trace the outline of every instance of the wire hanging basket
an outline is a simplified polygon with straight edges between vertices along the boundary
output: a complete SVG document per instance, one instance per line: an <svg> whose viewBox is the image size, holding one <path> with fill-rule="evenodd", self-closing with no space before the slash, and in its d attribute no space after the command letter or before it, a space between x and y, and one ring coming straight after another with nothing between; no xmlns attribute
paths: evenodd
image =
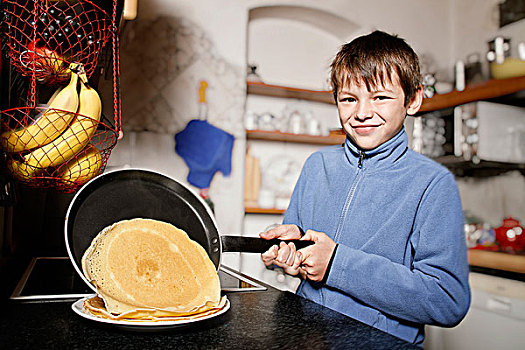
<svg viewBox="0 0 525 350"><path fill-rule="evenodd" d="M22 74L26 76L35 75L38 82L53 85L62 83L68 79L68 68L70 63L74 62L83 63L87 76L91 76L97 64L100 52L111 36L112 21L105 11L90 1L86 0L67 1L63 0L3 0L3 6L6 42L9 49L8 54L11 59L11 63Z"/></svg>
<svg viewBox="0 0 525 350"><path fill-rule="evenodd" d="M111 152L117 142L118 134L104 115L100 121L78 113L73 113L71 117L77 126L74 131L65 130L51 142L44 144L39 134L46 132L50 134L57 130L45 130L46 125L35 129L37 134L28 136L23 140L25 144L32 142L36 147L20 152L7 152L6 164L8 172L19 182L28 187L43 188L53 188L61 192L73 193L87 181L104 171ZM24 120L18 124L22 126L33 125L46 112L52 112L64 118L71 112L43 107L21 107L2 111L2 130L9 130L6 124L19 120ZM25 134L8 142L5 138L0 137L3 149L13 150ZM20 128L10 130L28 130Z"/></svg>
<svg viewBox="0 0 525 350"><path fill-rule="evenodd" d="M7 48L10 66L22 76L28 76L27 100L24 106L1 110L0 148L5 152L7 170L13 178L28 187L50 188L67 193L73 193L89 180L104 171L110 155L120 136L120 108L118 42L116 27L116 0L113 0L113 16L109 19L105 12L89 1L49 0L3 0L5 19L9 29L3 33L7 40ZM89 84L89 77L97 66L98 55L110 37L111 43L113 78L113 121L102 113L102 103L97 91ZM48 88L55 91L46 104L38 103L39 95ZM53 30L49 30L54 22L58 26Z"/></svg>

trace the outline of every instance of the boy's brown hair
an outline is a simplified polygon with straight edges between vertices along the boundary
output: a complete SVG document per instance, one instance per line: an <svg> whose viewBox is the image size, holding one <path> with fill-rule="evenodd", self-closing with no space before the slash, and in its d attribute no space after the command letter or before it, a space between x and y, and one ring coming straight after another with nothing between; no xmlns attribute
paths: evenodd
<svg viewBox="0 0 525 350"><path fill-rule="evenodd" d="M331 64L331 80L334 98L337 104L337 95L340 89L351 81L358 84L364 82L368 90L384 84L385 81L393 83L394 73L396 73L405 96L405 107L415 95L420 86L421 76L418 56L404 40L396 36L380 31L375 31L369 34L359 37L342 46Z"/></svg>

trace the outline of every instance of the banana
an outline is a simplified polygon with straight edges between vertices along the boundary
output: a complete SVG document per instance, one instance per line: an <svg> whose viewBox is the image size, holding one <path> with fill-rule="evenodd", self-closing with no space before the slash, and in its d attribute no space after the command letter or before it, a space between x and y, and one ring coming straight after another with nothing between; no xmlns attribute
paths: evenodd
<svg viewBox="0 0 525 350"><path fill-rule="evenodd" d="M76 183L74 184L80 185L85 183L98 174L103 164L101 153L96 147L90 144L81 153L78 158L71 159L68 163L64 164L59 170L59 178L67 182Z"/></svg>
<svg viewBox="0 0 525 350"><path fill-rule="evenodd" d="M7 168L10 174L15 178L20 181L24 182L32 180L38 173L38 169L28 166L24 163L17 160L11 159L7 159Z"/></svg>
<svg viewBox="0 0 525 350"><path fill-rule="evenodd" d="M79 103L79 99L77 91L78 78L78 74L73 72L68 85L61 89L59 93L50 99L49 107L41 116L30 125L22 129L6 131L0 135L0 145L6 152L20 152L44 145L52 141L62 133L74 117ZM77 68L76 64L72 64L73 68Z"/></svg>
<svg viewBox="0 0 525 350"><path fill-rule="evenodd" d="M97 92L92 88L86 85L87 77L85 74L80 74L80 82L79 107L74 120L64 132L53 141L27 154L23 158L26 165L37 168L46 168L50 166L56 167L62 164L80 152L89 142L96 130L100 120L102 107L100 98Z"/></svg>

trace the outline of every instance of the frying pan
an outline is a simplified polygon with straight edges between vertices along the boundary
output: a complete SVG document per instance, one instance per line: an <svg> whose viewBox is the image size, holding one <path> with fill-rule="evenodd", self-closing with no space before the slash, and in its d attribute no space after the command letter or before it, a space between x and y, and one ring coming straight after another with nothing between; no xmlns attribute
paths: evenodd
<svg viewBox="0 0 525 350"><path fill-rule="evenodd" d="M65 241L69 257L78 273L91 288L95 288L84 277L81 267L82 256L93 240L104 228L122 220L137 218L148 218L170 223L183 230L203 247L218 271L222 252L246 252L263 253L275 244L279 244L280 240L266 240L254 237L224 236L219 235L216 223L209 208L200 197L188 187L172 178L149 170L133 169L124 169L105 173L96 177L83 186L72 199L68 209L65 224ZM309 241L290 240L300 249L314 243Z"/></svg>

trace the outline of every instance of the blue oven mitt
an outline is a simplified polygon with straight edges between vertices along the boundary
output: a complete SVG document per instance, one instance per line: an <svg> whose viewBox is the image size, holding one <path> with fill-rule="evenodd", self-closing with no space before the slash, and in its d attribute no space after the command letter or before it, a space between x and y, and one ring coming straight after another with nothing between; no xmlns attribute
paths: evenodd
<svg viewBox="0 0 525 350"><path fill-rule="evenodd" d="M230 175L231 171L231 157L234 139L234 136L210 124L204 120L191 120L188 124L185 129L175 135L175 150L177 154L183 158L189 169L188 182L198 188L208 188L215 173L219 171L226 176Z"/></svg>

